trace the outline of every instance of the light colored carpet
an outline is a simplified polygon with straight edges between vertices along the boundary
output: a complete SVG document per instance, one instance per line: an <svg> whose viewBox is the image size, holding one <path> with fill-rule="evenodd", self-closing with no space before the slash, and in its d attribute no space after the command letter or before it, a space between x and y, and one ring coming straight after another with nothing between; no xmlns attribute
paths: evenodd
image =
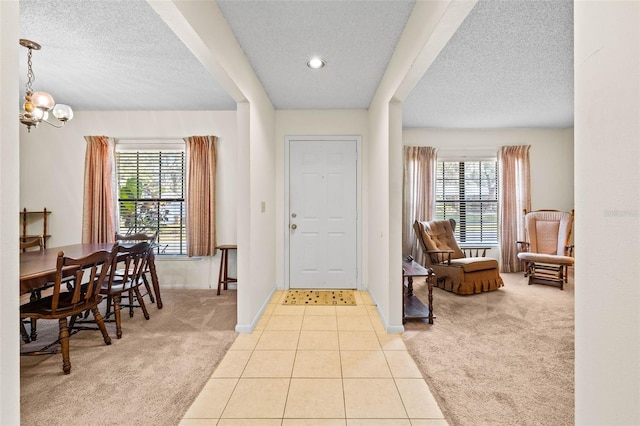
<svg viewBox="0 0 640 426"><path fill-rule="evenodd" d="M283 304L298 305L356 305L355 295L353 290L288 290L285 297Z"/></svg>
<svg viewBox="0 0 640 426"><path fill-rule="evenodd" d="M406 323L403 338L407 347L433 392L446 418L452 426L516 425L557 426L574 425L574 290L572 273L564 289L543 285L528 285L522 273L502 274L506 286L499 290L476 295L459 296L434 287L434 313L436 317L433 325L412 321ZM421 300L426 301L426 292L423 280L415 280L414 285L415 293Z"/></svg>
<svg viewBox="0 0 640 426"><path fill-rule="evenodd" d="M99 331L82 331L70 338L71 375L62 375L62 355L21 357L21 425L177 425L205 384L210 375L235 339L236 307L236 291L225 291L217 297L214 290L162 290L163 309L158 310L154 304L149 304L150 320L145 321L140 310L136 309L133 319L123 312L123 335L121 339L115 339L115 323L107 323L113 343L106 347ZM23 345L22 349L42 347L44 343L57 339L57 321L38 321L39 336L37 342L27 345Z"/></svg>

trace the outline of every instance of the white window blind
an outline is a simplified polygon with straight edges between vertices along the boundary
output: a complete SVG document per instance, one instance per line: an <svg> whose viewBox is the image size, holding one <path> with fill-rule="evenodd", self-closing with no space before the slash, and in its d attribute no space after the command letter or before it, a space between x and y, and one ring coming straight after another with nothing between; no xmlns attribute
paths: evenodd
<svg viewBox="0 0 640 426"><path fill-rule="evenodd" d="M455 236L459 243L482 244L494 244L498 242L498 180L497 159L490 160L438 161L436 168L436 211L435 218L440 219L454 219L456 223Z"/></svg>
<svg viewBox="0 0 640 426"><path fill-rule="evenodd" d="M185 151L171 146L165 146L160 149L133 147L130 143L118 147L116 156L118 187L119 233L128 235L140 232L152 234L158 231L158 252L165 254L186 254L185 176Z"/></svg>

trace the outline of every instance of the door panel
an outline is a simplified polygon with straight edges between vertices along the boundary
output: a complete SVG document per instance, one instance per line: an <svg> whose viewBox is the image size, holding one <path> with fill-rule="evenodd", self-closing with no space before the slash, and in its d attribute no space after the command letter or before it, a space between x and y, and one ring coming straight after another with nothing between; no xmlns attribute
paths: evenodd
<svg viewBox="0 0 640 426"><path fill-rule="evenodd" d="M357 184L356 180L357 164L357 146L355 140L291 140L289 147L289 243L289 276L290 288L355 288L357 279Z"/></svg>

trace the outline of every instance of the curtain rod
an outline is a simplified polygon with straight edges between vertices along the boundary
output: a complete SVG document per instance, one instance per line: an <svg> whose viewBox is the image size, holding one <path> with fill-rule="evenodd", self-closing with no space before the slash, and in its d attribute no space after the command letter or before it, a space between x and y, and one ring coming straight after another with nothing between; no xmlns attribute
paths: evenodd
<svg viewBox="0 0 640 426"><path fill-rule="evenodd" d="M181 136L171 137L164 136L162 137L114 137L114 139L119 140L135 140L139 141L148 140L183 140L185 136Z"/></svg>
<svg viewBox="0 0 640 426"><path fill-rule="evenodd" d="M493 149L497 150L501 148L502 147L458 147L460 148L452 147L447 147L445 148L437 148L435 149L442 150L455 150L459 151L476 150L486 150Z"/></svg>

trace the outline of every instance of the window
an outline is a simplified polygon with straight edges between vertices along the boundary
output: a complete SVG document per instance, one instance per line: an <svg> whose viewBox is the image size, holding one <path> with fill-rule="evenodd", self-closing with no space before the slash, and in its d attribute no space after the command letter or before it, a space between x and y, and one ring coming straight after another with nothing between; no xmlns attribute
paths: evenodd
<svg viewBox="0 0 640 426"><path fill-rule="evenodd" d="M119 232L126 235L142 232L149 234L158 233L158 254L186 254L185 185L185 159L184 144L167 144L159 148L147 147L150 143L142 144L128 144L119 142L117 146L116 159L118 191Z"/></svg>
<svg viewBox="0 0 640 426"><path fill-rule="evenodd" d="M498 244L498 223L497 219L498 203L498 189L497 160L459 161L438 161L436 168L436 209L435 218L440 219L454 219L456 223L455 235L458 242L463 243L482 244Z"/></svg>

